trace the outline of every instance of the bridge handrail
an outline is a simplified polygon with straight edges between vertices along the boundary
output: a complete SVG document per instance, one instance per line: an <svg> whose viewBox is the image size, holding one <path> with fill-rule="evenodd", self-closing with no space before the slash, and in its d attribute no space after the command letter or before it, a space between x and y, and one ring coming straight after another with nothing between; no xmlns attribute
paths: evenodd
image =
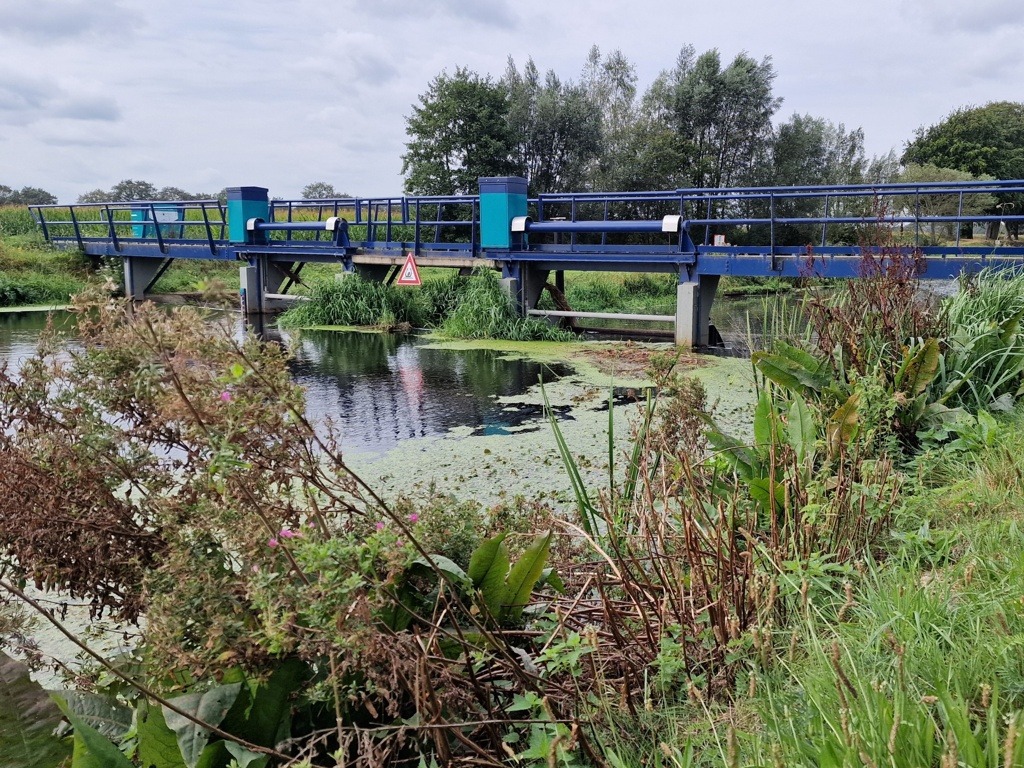
<svg viewBox="0 0 1024 768"><path fill-rule="evenodd" d="M120 240L156 240L161 252L166 253L165 233L177 231L179 236L171 239L190 242L205 242L211 253L215 253L217 245L223 240L227 222L225 209L217 199L179 201L107 201L64 204L28 205L28 209L48 242L62 242L75 241L83 250L85 242L110 241L116 250L120 251ZM139 226L143 235L129 238L119 235L119 228ZM156 212L173 210L181 214L182 218L171 221L161 221ZM202 226L205 238L184 238L184 230ZM115 219L117 213L134 213L141 211L149 215L141 219ZM107 230L103 235L87 233L82 228L102 226ZM47 212L67 211L67 219L47 218ZM101 218L96 219L82 218L77 214L95 210ZM202 219L186 219L186 211L200 211ZM147 231L152 231L156 237L146 238ZM70 228L70 233L63 233L61 228ZM217 218L211 217L211 213L217 213ZM219 235L214 236L215 227Z"/></svg>
<svg viewBox="0 0 1024 768"><path fill-rule="evenodd" d="M777 226L812 225L821 227L820 246L828 244L828 226L882 224L915 226L915 242L920 242L922 225L1005 222L1017 226L1024 221L1024 206L1018 215L1011 212L1017 201L998 203L999 213L965 211L965 202L982 195L990 197L1005 194L1024 195L1024 180L981 180L958 182L900 182L894 183L715 188L681 188L674 190L615 193L595 192L542 194L532 203L535 222L544 223L559 220L575 222L608 222L607 234L617 229L611 222L636 218L637 206L647 206L647 213L662 214L670 210L684 217L690 226L704 226L703 245L710 245L713 228L768 226L770 244L775 246ZM808 212L796 217L788 206L802 201L819 204L819 215ZM956 214L931 210L944 197L950 197L945 206L956 207ZM599 227L593 223L586 229L561 230L572 233L569 245L577 245L576 232L599 231ZM762 216L749 209L750 205L763 206ZM601 245L607 244L607 236L602 234ZM543 225L533 228L539 232L547 228ZM956 234L957 246L961 235L958 227Z"/></svg>
<svg viewBox="0 0 1024 768"><path fill-rule="evenodd" d="M535 240L524 247L592 245L598 238L601 245L652 242L649 238L633 238L635 232L658 236L662 216L673 216L685 221L679 245L691 249L711 245L712 234L733 233L735 228L767 227L763 237L771 249L793 239L795 233L779 234L780 227L809 226L821 229L808 238L822 246L841 241L829 227L870 225L911 228L915 244L920 244L924 226L1005 223L1016 229L1024 220L1024 180L983 180L958 182L917 182L718 188L685 188L657 191L545 193L527 202ZM344 218L362 239L351 244L369 248L449 249L479 253L480 199L476 194L445 196L395 196L281 200L269 201L269 222L279 226L265 227L270 244L285 243L299 248L311 240L331 239L330 231L303 222L321 222L330 217ZM48 241L86 243L109 242L117 253L125 241L155 241L165 254L169 241L205 245L213 253L225 246L226 212L222 203L212 200L109 201L27 206ZM689 238L689 227L703 227L703 242L696 245ZM161 211L177 210L175 220L162 220ZM1010 195L1001 202L992 208L995 195ZM203 236L185 238L199 227ZM955 240L958 248L962 231L957 227Z"/></svg>
<svg viewBox="0 0 1024 768"><path fill-rule="evenodd" d="M611 201L638 199L669 199L692 196L757 194L763 196L784 193L805 193L815 197L842 191L853 195L888 194L902 190L911 191L919 189L932 194L945 192L952 193L973 189L990 193L999 192L1024 191L1024 180L978 180L954 182L898 182L820 185L800 185L720 187L682 187L668 190L617 192L569 192L543 193L536 199L546 201L564 200Z"/></svg>
<svg viewBox="0 0 1024 768"><path fill-rule="evenodd" d="M422 246L444 244L442 228L465 233L468 248L475 253L478 248L479 218L479 197L475 195L456 195L452 196L419 196L351 197L309 200L272 200L270 204L270 219L275 222L283 215L289 223L302 211L315 211L318 221L324 220L324 215L344 217L342 212L352 210L355 219L348 222L352 226L367 228L364 243L378 243L383 229L383 242L411 242L413 249L418 252ZM455 207L461 218L445 219L442 212L447 207ZM433 229L433 240L423 238L423 228ZM395 238L399 234L411 234L411 238ZM290 233L286 233L285 241L292 241ZM433 210L433 216L429 215L428 207ZM449 248L459 243L448 243Z"/></svg>

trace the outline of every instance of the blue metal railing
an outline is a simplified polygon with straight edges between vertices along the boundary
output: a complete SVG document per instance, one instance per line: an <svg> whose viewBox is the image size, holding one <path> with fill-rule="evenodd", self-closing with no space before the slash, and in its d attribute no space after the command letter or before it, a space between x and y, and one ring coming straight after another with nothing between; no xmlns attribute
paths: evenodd
<svg viewBox="0 0 1024 768"><path fill-rule="evenodd" d="M139 241L156 244L161 252L166 253L170 242L195 244L204 243L213 255L218 245L223 242L227 223L225 209L217 200L200 200L196 201L150 201L83 203L68 205L29 205L29 210L47 240L59 245L73 243L85 251L87 243L111 243L115 252L120 252L125 241Z"/></svg>
<svg viewBox="0 0 1024 768"><path fill-rule="evenodd" d="M332 216L347 220L353 245L369 248L394 246L407 248L419 253L422 249L479 252L479 198L475 196L421 196L417 197L350 198L324 200L273 200L270 205L271 222L324 221ZM295 243L295 237L288 231L281 239ZM322 232L314 234L311 239L319 241L322 236Z"/></svg>
<svg viewBox="0 0 1024 768"><path fill-rule="evenodd" d="M562 193L541 195L527 204L532 225L525 239L511 250L527 259L532 252L582 254L605 251L625 262L646 253L669 259L673 254L736 255L792 255L810 247L838 255L855 253L858 235L866 242L879 226L899 236L899 244L924 248L926 255L954 255L994 246L964 246L962 227L1002 223L1013 235L1024 220L1024 180L674 190L607 193ZM270 201L268 225L261 233L269 247L327 254L340 247L393 252L403 250L480 256L480 203L477 195ZM84 203L71 205L28 206L47 240L60 244L73 244L91 253L155 256L179 254L189 258L233 258L240 245L227 242L225 206L213 200ZM335 217L347 221L346 240L318 225ZM680 227L672 232L659 227L664 217L680 217ZM1017 249L1001 247L1001 253L1017 257Z"/></svg>
<svg viewBox="0 0 1024 768"><path fill-rule="evenodd" d="M681 215L692 230L704 229L698 248L715 247L714 234L764 227L757 250L772 252L780 243L780 230L785 227L816 227L818 234L812 239L801 233L801 245L827 247L850 233L839 228L879 226L912 230L913 244L918 246L933 227L961 224L1002 222L1016 228L1024 219L1024 180L967 182L938 182L780 187L703 188L623 193L561 193L541 195L531 203L532 217L536 223L564 220L572 222L635 219L640 211L651 219L671 214ZM580 239L574 231L568 241L558 243L572 250L583 245L609 246L615 226L610 224L598 242ZM1007 202L998 214L981 212L997 204L997 197L1020 196L1020 203ZM962 235L959 227L953 227L951 250L960 248Z"/></svg>

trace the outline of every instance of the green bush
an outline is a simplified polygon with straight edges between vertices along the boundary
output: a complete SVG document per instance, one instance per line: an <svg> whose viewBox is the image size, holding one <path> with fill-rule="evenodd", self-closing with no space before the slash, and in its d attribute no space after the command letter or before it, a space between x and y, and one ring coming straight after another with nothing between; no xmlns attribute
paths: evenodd
<svg viewBox="0 0 1024 768"><path fill-rule="evenodd" d="M0 274L0 306L20 306L40 304L66 303L71 295L82 289L82 283L69 275L50 275L36 274L19 277Z"/></svg>
<svg viewBox="0 0 1024 768"><path fill-rule="evenodd" d="M985 409L1010 410L1024 383L1024 330L1020 327L1024 312L1024 272L1007 270L986 270L962 281L960 291L943 302L942 312L945 328L944 348L939 372L930 388L931 396L949 407L963 407L973 412Z"/></svg>
<svg viewBox="0 0 1024 768"><path fill-rule="evenodd" d="M309 300L287 312L281 318L281 324L287 327L303 327L336 325L375 326L383 324L390 326L401 323L417 326L423 325L425 318L414 293L378 282L364 279L357 275L349 275L339 280L325 280L312 284Z"/></svg>
<svg viewBox="0 0 1024 768"><path fill-rule="evenodd" d="M510 297L506 294L494 272L490 270L477 270L472 276L466 289L454 311L445 318L439 329L446 336L467 339L496 338L521 341L528 340L572 340L572 334L540 320L519 316Z"/></svg>

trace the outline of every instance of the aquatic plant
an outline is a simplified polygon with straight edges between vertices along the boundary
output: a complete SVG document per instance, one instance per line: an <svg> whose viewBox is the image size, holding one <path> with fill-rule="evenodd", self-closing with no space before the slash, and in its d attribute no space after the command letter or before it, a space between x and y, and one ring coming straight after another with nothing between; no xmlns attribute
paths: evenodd
<svg viewBox="0 0 1024 768"><path fill-rule="evenodd" d="M352 326L393 326L400 323L421 327L425 319L412 292L352 274L339 279L315 281L310 288L309 301L302 303L283 314L279 320L284 327L304 327L337 325Z"/></svg>
<svg viewBox="0 0 1024 768"><path fill-rule="evenodd" d="M470 339L494 338L513 340L570 340L575 338L573 334L541 320L520 316L515 309L512 299L503 288L494 272L486 269L478 269L473 274L453 311L442 321L438 329L444 335L455 338Z"/></svg>

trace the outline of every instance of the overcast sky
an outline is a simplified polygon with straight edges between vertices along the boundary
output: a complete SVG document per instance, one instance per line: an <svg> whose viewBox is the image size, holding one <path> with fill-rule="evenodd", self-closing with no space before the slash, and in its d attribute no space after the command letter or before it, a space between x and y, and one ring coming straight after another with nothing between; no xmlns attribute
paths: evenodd
<svg viewBox="0 0 1024 768"><path fill-rule="evenodd" d="M957 107L999 100L1024 101L1024 3L1019 0L675 0L517 0L314 0L0 0L0 185L41 187L70 203L81 193L129 178L206 193L237 185L266 186L274 197L296 197L306 183L322 180L354 195L399 195L406 115L435 74L461 66L500 78L510 54L520 66L531 56L542 72L552 68L564 79L577 79L592 44L607 52L617 48L636 65L641 93L688 43L701 52L716 47L726 63L739 52L772 59L776 73L775 94L784 100L776 122L797 112L864 129L869 156L901 149L918 126L934 124Z"/></svg>

